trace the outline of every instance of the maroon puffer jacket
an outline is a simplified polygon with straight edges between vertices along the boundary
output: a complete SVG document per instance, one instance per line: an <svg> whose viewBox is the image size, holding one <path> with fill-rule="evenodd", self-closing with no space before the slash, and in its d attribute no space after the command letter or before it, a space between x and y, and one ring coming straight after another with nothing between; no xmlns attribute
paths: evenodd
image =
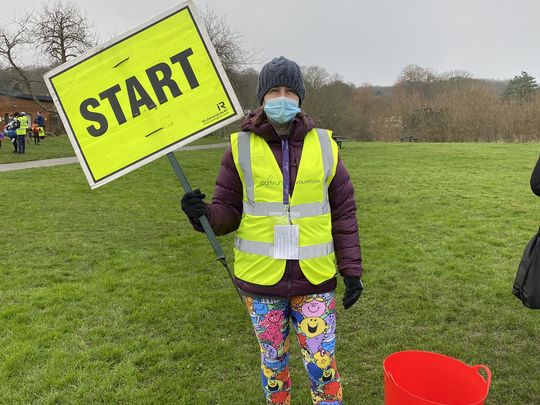
<svg viewBox="0 0 540 405"><path fill-rule="evenodd" d="M338 269L342 277L360 277L362 273L361 255L356 216L356 207L353 187L348 173L341 159L339 157L335 176L329 186L329 197L332 219L332 232ZM232 156L230 145L223 155L212 203L208 205L209 210L208 219L216 235L222 235L235 231L239 226L242 214L243 187ZM274 286L262 286L235 279L237 286L246 293L284 297L327 292L336 289L335 277L319 285L313 285L304 277L297 260L288 260L283 278ZM301 119L298 115L291 124L290 141L290 184L292 193L296 178L305 136L314 126L312 119L305 114ZM253 132L265 139L269 145L280 168L282 160L281 139L269 123L256 124L254 112L243 122L242 131ZM201 232L202 228L195 226Z"/></svg>

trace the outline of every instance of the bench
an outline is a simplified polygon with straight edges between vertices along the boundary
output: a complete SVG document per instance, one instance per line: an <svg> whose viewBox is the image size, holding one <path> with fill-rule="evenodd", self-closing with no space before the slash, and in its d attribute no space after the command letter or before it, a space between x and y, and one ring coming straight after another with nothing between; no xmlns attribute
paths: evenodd
<svg viewBox="0 0 540 405"><path fill-rule="evenodd" d="M400 138L400 142L417 142L418 140L419 139L413 136L405 136Z"/></svg>
<svg viewBox="0 0 540 405"><path fill-rule="evenodd" d="M342 142L345 142L349 140L345 137L339 136L332 136L332 137L337 144L340 150L342 147Z"/></svg>

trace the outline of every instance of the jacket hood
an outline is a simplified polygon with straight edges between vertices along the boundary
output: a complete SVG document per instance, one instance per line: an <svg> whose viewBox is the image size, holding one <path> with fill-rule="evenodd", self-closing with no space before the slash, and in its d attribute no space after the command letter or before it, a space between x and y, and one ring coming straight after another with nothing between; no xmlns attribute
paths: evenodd
<svg viewBox="0 0 540 405"><path fill-rule="evenodd" d="M241 126L241 131L253 132L262 137L268 142L280 142L281 138L276 132L273 126L266 120L261 123L256 123L257 117L260 113L260 107L246 117ZM293 120L290 127L289 137L291 141L302 141L308 132L315 127L313 119L307 113L299 113Z"/></svg>

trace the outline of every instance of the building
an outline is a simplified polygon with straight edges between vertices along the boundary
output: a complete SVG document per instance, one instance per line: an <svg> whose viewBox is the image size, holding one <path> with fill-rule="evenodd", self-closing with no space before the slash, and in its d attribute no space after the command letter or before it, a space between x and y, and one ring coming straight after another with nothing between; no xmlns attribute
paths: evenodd
<svg viewBox="0 0 540 405"><path fill-rule="evenodd" d="M28 94L13 93L2 91L0 91L0 119L3 125L7 120L8 115L17 112L24 112L30 115L32 120L36 117L38 111L41 112L45 119L45 126L47 134L58 134L65 133L59 117L56 113L51 113L46 111L38 104L34 101L32 96ZM56 111L51 97L47 95L47 96L38 95L37 98L40 102L50 110Z"/></svg>

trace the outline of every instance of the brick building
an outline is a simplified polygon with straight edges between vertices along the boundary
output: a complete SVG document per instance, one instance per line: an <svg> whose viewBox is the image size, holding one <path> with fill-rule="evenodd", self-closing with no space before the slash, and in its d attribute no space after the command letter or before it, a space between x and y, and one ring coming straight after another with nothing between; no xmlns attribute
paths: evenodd
<svg viewBox="0 0 540 405"><path fill-rule="evenodd" d="M56 134L65 133L60 120L56 113L50 113L46 111L34 101L31 95L27 94L17 94L0 91L0 119L4 124L7 119L8 114L12 114L15 112L25 112L26 114L30 114L32 121L36 116L39 110L45 118L45 125L47 133ZM40 102L50 110L55 110L55 109L51 96L36 96Z"/></svg>

